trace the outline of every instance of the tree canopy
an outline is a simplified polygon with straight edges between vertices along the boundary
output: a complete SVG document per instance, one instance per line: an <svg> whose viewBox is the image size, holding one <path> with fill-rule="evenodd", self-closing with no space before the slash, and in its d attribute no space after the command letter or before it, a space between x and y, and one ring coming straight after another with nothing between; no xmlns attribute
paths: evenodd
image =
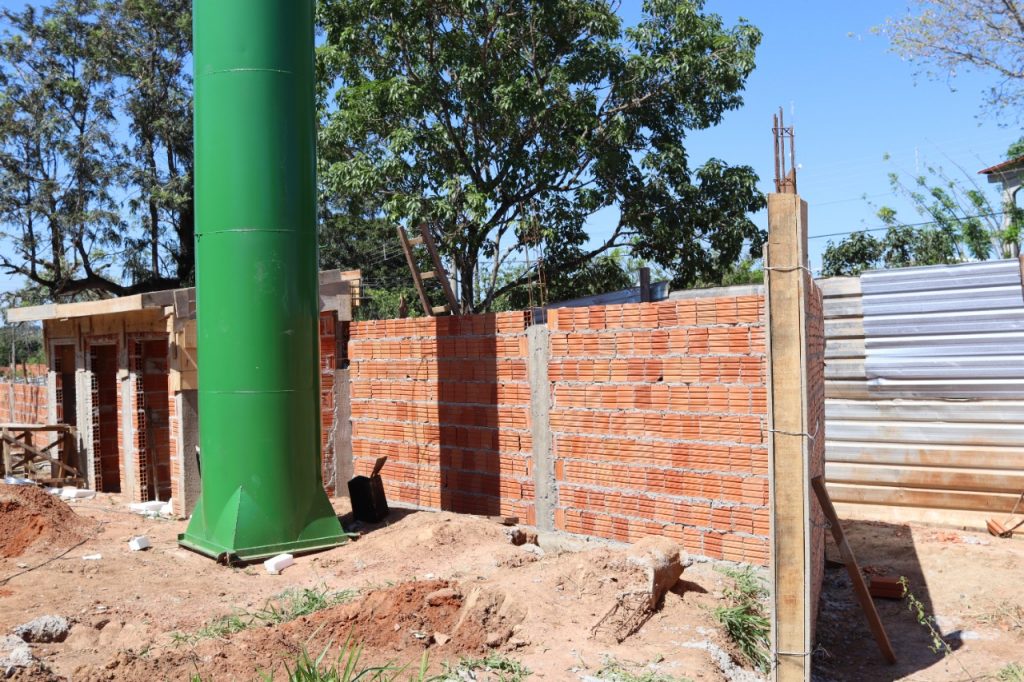
<svg viewBox="0 0 1024 682"><path fill-rule="evenodd" d="M522 286L542 268L547 281L574 276L597 257L623 245L670 270L678 285L716 277L739 259L746 243L757 256L764 236L747 216L764 205L753 170L714 159L693 167L685 146L687 132L717 125L725 113L742 105L741 91L752 69L760 32L745 22L726 27L718 15L704 13L701 0L644 0L642 22L625 29L609 0L321 0L317 17L326 37L318 55L322 126L320 152L323 211L327 218L339 213L415 226L425 221L453 268L464 310L489 309L502 294ZM610 229L593 243L586 229L588 219L600 210L616 214ZM531 247L542 252L541 261L511 277ZM348 211L355 200L361 205L357 216Z"/></svg>
<svg viewBox="0 0 1024 682"><path fill-rule="evenodd" d="M965 69L973 69L993 77L996 83L984 94L984 102L991 110L1019 120L1024 97L1024 3L1019 0L914 0L915 10L901 17L891 18L878 29L889 38L896 53L922 66L927 73L941 79L947 79Z"/></svg>
<svg viewBox="0 0 1024 682"><path fill-rule="evenodd" d="M188 56L192 47L189 0L56 0L40 10L30 5L20 12L0 10L5 31L0 39L0 229L6 248L0 251L0 269L23 277L51 299L128 293L175 286L192 280L193 262L191 83Z"/></svg>
<svg viewBox="0 0 1024 682"><path fill-rule="evenodd" d="M822 276L856 275L869 269L942 264L1014 257L1018 254L1024 217L1019 207L1002 205L991 200L988 193L965 173L961 179L950 176L940 167L926 166L924 173L915 177L908 183L897 173L891 173L889 179L894 192L906 198L924 222L906 223L892 207L882 206L875 212L886 232L880 239L865 231L854 232L838 243L829 242L823 253Z"/></svg>

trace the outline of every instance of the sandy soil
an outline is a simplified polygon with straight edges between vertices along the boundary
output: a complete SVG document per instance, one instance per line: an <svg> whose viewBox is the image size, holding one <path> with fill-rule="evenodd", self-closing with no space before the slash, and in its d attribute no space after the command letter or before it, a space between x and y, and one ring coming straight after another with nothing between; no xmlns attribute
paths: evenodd
<svg viewBox="0 0 1024 682"><path fill-rule="evenodd" d="M497 650L534 671L530 679L581 680L596 673L610 657L637 673L650 669L691 680L728 680L715 649L733 652L710 613L719 604L726 580L713 564L696 562L639 631L617 644L608 627L593 629L636 577L626 558L627 547L586 542L569 550L542 539L543 551L510 543L508 529L486 519L464 515L396 510L385 526L369 529L359 540L327 552L302 557L280 576L268 576L260 565L227 569L175 545L186 523L131 515L118 495L71 503L79 516L99 523L78 526L82 539L45 537L18 556L0 558L0 634L38 615L64 615L75 622L64 643L33 645L33 652L53 673L21 673L13 679L129 680L187 679L195 672L207 680L247 680L269 671L279 673L303 646L317 654L327 644L340 645L350 636L364 644L363 663L418 663L425 651L435 672L442 663ZM1011 661L1024 662L1024 594L1018 590L1024 574L1024 543L977 533L851 522L846 530L862 564L870 573L905 576L956 652L943 658L929 651L929 634L902 602L877 602L900 661L895 667L881 662L842 568L827 570L815 660L817 680L959 680L993 674ZM273 596L295 586L360 591L358 599L275 627L257 627L219 639L180 641L219 617L259 609ZM129 552L128 539L145 533L155 545L146 552ZM102 553L100 561L85 561L81 556Z"/></svg>

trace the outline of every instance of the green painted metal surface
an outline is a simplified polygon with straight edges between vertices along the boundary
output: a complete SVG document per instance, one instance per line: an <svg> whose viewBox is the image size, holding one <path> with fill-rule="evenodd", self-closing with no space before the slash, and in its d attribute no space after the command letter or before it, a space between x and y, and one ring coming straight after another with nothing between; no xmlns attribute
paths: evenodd
<svg viewBox="0 0 1024 682"><path fill-rule="evenodd" d="M228 561L247 561L286 552L307 551L341 544L345 537L323 489L320 468L320 438L317 238L316 234L313 0L194 0L196 251L200 430L202 491L187 531L178 538L183 546Z"/></svg>

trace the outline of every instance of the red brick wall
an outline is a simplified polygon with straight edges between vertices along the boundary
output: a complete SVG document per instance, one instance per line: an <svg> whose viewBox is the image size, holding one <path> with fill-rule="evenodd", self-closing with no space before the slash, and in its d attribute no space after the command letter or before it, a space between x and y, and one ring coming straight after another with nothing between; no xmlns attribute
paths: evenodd
<svg viewBox="0 0 1024 682"><path fill-rule="evenodd" d="M533 484L531 474L531 438L529 428L530 393L526 371L526 313L518 312L460 317L422 318L351 323L348 349L351 383L352 445L355 474L368 474L377 456L389 456L383 475L389 500L465 513L514 515L533 524Z"/></svg>
<svg viewBox="0 0 1024 682"><path fill-rule="evenodd" d="M632 541L650 533L675 538L691 552L709 557L768 563L768 492L766 435L766 371L762 296L695 299L646 304L556 310L548 314L551 349L549 378L553 385L553 403L550 417L558 488L557 528L575 533Z"/></svg>
<svg viewBox="0 0 1024 682"><path fill-rule="evenodd" d="M824 476L825 448L825 411L824 349L825 345L823 303L821 292L809 275L805 275L807 296L806 306L807 362L807 391L808 405L807 428L811 437L808 441L808 468L810 477ZM811 508L811 568L812 604L818 604L824 574L825 518L820 505L812 501Z"/></svg>
<svg viewBox="0 0 1024 682"><path fill-rule="evenodd" d="M47 387L43 385L4 382L0 382L0 421L18 423L44 424L48 423L47 412Z"/></svg>

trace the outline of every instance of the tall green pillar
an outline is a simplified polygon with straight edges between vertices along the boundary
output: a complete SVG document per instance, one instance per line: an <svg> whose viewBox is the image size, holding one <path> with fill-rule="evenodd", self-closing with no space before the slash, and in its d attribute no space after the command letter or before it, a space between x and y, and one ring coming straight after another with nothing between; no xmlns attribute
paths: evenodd
<svg viewBox="0 0 1024 682"><path fill-rule="evenodd" d="M194 0L196 266L202 492L186 532L179 537L181 545L224 561L248 561L285 552L306 551L338 545L346 539L323 489L320 468L320 431L318 325L318 261L316 229L313 0Z"/></svg>

